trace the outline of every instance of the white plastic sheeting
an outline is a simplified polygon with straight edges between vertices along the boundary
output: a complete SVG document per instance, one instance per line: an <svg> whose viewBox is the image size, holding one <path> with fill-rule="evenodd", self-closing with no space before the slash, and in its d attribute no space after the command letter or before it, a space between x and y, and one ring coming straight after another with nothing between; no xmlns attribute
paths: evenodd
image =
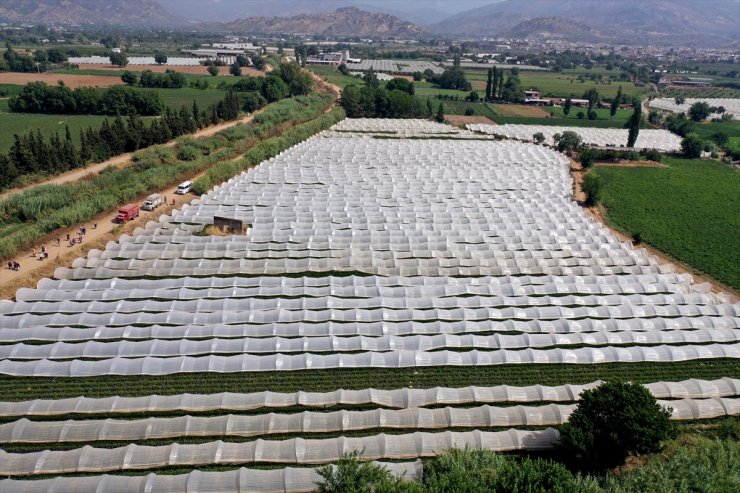
<svg viewBox="0 0 740 493"><path fill-rule="evenodd" d="M94 448L89 446L67 451L50 451L26 453L10 453L0 450L0 476L20 476L34 474L48 474L139 470L170 466L199 466L217 464L239 464L255 462L295 464L318 464L336 461L342 457L345 452L360 451L365 459L374 460L412 459L436 455L450 448L466 446L500 451L527 450L545 450L551 448L558 438L557 430L549 428L544 430L526 431L512 429L499 432L452 432L448 431L436 433L418 432L410 434L392 435L383 434L361 437L342 437L327 439L306 439L296 438L280 441L260 440L238 443L216 441L203 444L175 444L163 446L142 446L131 444L125 447L109 449Z"/></svg>
<svg viewBox="0 0 740 493"><path fill-rule="evenodd" d="M302 338L251 338L188 340L161 340L101 342L89 341L81 344L61 342L43 345L31 344L0 345L0 359L28 360L49 359L86 359L188 356L219 354L258 354L318 352L348 352L367 351L382 352L398 350L427 351L456 348L501 349L541 348L567 346L647 345L674 344L731 343L740 341L740 329L686 330L684 331L600 332L594 333L497 335L481 336L470 334L458 335L442 334L430 336L419 336L339 337L335 336Z"/></svg>
<svg viewBox="0 0 740 493"><path fill-rule="evenodd" d="M440 366L469 366L515 364L592 364L622 362L671 362L718 358L740 358L740 344L708 344L710 345L606 347L600 348L499 350L484 352L475 350L465 352L441 351L434 352L399 350L383 353L376 352L321 354L304 353L295 355L275 354L262 356L246 354L231 356L212 355L200 357L181 356L170 358L149 357L133 359L118 357L94 361L86 360L54 361L45 359L28 361L0 360L0 374L20 376L78 377L109 375L165 375L177 373L215 372L220 373L269 371L287 371L338 368L398 368Z"/></svg>
<svg viewBox="0 0 740 493"><path fill-rule="evenodd" d="M339 390L321 393L311 392L279 393L268 391L245 394L234 393L159 395L136 397L124 397L120 396L100 398L79 397L56 400L41 399L18 402L0 402L0 416L48 416L72 414L115 414L179 412L244 411L264 409L277 409L297 406L322 408L340 406L372 405L398 409L453 404L470 404L520 402L575 402L583 391L598 386L601 382L597 381L586 385L543 386L539 385L521 387L502 385L491 387L478 387L413 389L409 388L389 390L376 389L354 390ZM677 382L657 382L644 385L657 399L703 399L740 396L740 380L727 378L709 381L694 379Z"/></svg>
<svg viewBox="0 0 740 493"><path fill-rule="evenodd" d="M380 337L386 335L407 336L412 335L473 334L481 332L518 332L526 334L558 334L631 331L640 332L671 330L704 329L727 330L740 327L740 318L729 316L698 316L694 317L668 317L617 319L579 319L479 321L475 320L418 322L412 321L339 322L331 321L322 323L306 322L283 323L178 325L168 321L171 325L119 326L81 328L73 327L33 327L9 329L0 329L0 342L45 341L101 341L114 339L133 340L144 340L148 339L169 340L258 337L294 337L363 336Z"/></svg>
<svg viewBox="0 0 740 493"><path fill-rule="evenodd" d="M428 61L410 60L376 59L365 59L359 62L347 64L348 68L353 71L367 71L371 69L377 72L385 72L393 74L412 74L415 72L422 72L429 70L436 74L440 74L444 71L440 64Z"/></svg>
<svg viewBox="0 0 740 493"><path fill-rule="evenodd" d="M654 108L671 111L677 113L688 113L692 105L698 102L705 102L711 107L724 107L727 113L733 116L734 119L740 119L740 99L736 98L684 98L684 102L678 106L675 102L675 98L658 98L650 100L649 105ZM714 114L710 117L720 117L720 114Z"/></svg>
<svg viewBox="0 0 740 493"><path fill-rule="evenodd" d="M37 480L18 480L10 479L0 480L0 493L40 493L63 492L88 493L149 493L153 492L188 493L308 493L316 490L316 483L323 480L313 467L288 467L287 468L262 470L241 468L229 471L193 471L187 474L173 475L119 476L111 475L75 477L57 477L53 479ZM422 476L422 462L418 460L414 462L388 463L377 463L396 476L418 481Z"/></svg>
<svg viewBox="0 0 740 493"><path fill-rule="evenodd" d="M466 128L472 131L492 135L496 135L528 141L533 141L534 133L542 133L545 137L545 144L554 145L554 134L561 134L566 131L571 131L579 134L585 144L599 146L626 146L628 139L628 130L624 129L534 125L509 124L499 125L479 124L467 124ZM640 149L655 149L660 151L671 152L680 150L681 137L666 130L641 129L634 147Z"/></svg>
<svg viewBox="0 0 740 493"><path fill-rule="evenodd" d="M153 439L173 439L183 437L245 437L252 438L269 435L327 433L389 429L407 430L416 429L540 426L556 426L564 423L576 408L576 404L548 404L541 406L492 407L487 405L470 408L445 407L432 409L410 408L399 410L377 409L362 411L343 410L330 412L306 411L294 414L279 414L273 413L249 416L227 414L215 417L186 416L129 420L31 421L25 418L0 425L0 443L59 443L105 441L135 441ZM740 415L740 399L722 398L658 401L659 405L672 409L672 419L679 420L709 419L724 416Z"/></svg>

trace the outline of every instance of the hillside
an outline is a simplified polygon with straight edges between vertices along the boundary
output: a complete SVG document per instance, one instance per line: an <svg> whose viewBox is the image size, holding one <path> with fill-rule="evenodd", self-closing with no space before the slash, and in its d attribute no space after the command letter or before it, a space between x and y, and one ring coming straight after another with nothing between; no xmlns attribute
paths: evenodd
<svg viewBox="0 0 740 493"><path fill-rule="evenodd" d="M596 30L585 24L555 17L539 17L520 22L505 34L510 37L523 39L542 38L560 38L570 40L593 41L605 41L614 38L613 34Z"/></svg>
<svg viewBox="0 0 740 493"><path fill-rule="evenodd" d="M0 2L0 20L14 22L22 22L52 24L84 24L107 25L172 25L178 23L180 19L168 13L154 1L144 0L15 0Z"/></svg>
<svg viewBox="0 0 740 493"><path fill-rule="evenodd" d="M736 0L708 0L700 2L689 0L623 0L615 1L593 0L565 0L557 2L546 0L505 0L501 2L457 14L431 27L434 32L450 34L481 35L503 35L519 23L536 18L554 17L587 25L597 30L617 33L617 41L661 43L725 43L736 40L740 23L740 3Z"/></svg>
<svg viewBox="0 0 740 493"><path fill-rule="evenodd" d="M329 13L307 14L301 14L289 17L250 17L225 24L225 28L233 32L250 33L290 33L315 34L339 36L382 37L412 38L422 34L423 30L415 25L388 14L367 12L354 7L345 7Z"/></svg>

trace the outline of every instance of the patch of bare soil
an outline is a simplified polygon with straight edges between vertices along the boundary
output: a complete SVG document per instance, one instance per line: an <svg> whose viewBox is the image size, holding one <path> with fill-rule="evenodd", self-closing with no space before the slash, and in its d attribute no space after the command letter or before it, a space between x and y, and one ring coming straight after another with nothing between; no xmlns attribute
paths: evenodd
<svg viewBox="0 0 740 493"><path fill-rule="evenodd" d="M445 115L445 119L450 123L454 125L477 124L485 124L496 125L496 123L487 117L479 115L472 115L468 116L464 115Z"/></svg>
<svg viewBox="0 0 740 493"><path fill-rule="evenodd" d="M551 116L551 114L542 108L537 106L522 105L514 104L498 104L494 106L496 111L503 116L516 116L527 117L546 118Z"/></svg>
<svg viewBox="0 0 740 493"><path fill-rule="evenodd" d="M0 84L24 85L30 82L44 82L50 85L56 85L61 81L68 87L72 88L83 87L108 87L123 84L119 77L95 75L87 75L48 73L26 73L0 72Z"/></svg>
<svg viewBox="0 0 740 493"><path fill-rule="evenodd" d="M608 162L598 162L594 163L594 166L603 167L614 167L635 168L640 167L663 168L668 168L665 164L653 161L647 160L641 160L637 161Z"/></svg>
<svg viewBox="0 0 740 493"><path fill-rule="evenodd" d="M197 75L209 75L207 71L208 67L200 65L192 66L158 65L129 65L125 69L136 72L147 70L155 72L163 73L167 70L173 70L181 73ZM121 71L120 67L113 65L85 64L78 64L80 70L102 70ZM242 74L252 76L265 76L264 72L248 67L242 67ZM228 66L219 67L221 76L231 76L229 70Z"/></svg>

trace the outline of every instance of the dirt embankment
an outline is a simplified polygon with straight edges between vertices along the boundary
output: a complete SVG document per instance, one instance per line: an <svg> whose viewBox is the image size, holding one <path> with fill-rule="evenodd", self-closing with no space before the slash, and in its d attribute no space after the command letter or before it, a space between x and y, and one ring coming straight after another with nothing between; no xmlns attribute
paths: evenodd
<svg viewBox="0 0 740 493"><path fill-rule="evenodd" d="M487 117L479 115L445 115L445 120L454 125L463 126L467 124L483 124L496 125L496 123Z"/></svg>
<svg viewBox="0 0 740 493"><path fill-rule="evenodd" d="M25 85L30 82L44 82L50 85L56 85L61 81L68 87L72 88L85 87L107 87L124 84L119 77L100 75L87 75L48 73L26 73L0 72L0 84Z"/></svg>

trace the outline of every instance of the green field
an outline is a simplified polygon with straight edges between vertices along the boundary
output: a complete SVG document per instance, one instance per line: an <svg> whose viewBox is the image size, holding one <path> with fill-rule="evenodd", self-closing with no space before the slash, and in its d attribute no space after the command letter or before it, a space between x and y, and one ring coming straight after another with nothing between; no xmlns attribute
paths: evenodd
<svg viewBox="0 0 740 493"><path fill-rule="evenodd" d="M533 89L539 90L544 97L563 97L572 96L578 98L582 96L584 92L592 88L596 89L602 97L609 98L616 96L619 86L622 86L623 94L633 97L646 93L646 88L636 87L632 82L623 82L599 83L595 81L587 80L583 83L577 80L577 75L545 72L529 72L521 71L519 77L522 84L522 88L526 90ZM477 90L485 92L485 82L487 78L487 72L483 70L476 70L468 69L465 74Z"/></svg>
<svg viewBox="0 0 740 493"><path fill-rule="evenodd" d="M174 109L179 109L184 106L191 109L194 99L202 111L209 106L216 104L223 99L226 93L225 91L213 88L203 90L191 88L182 88L180 89L141 89L144 90L155 90L160 93L166 105Z"/></svg>
<svg viewBox="0 0 740 493"><path fill-rule="evenodd" d="M45 137L52 136L54 132L58 132L64 138L65 126L69 126L74 142L79 145L80 129L89 127L99 128L105 118L104 116L88 115L60 115L26 114L9 113L3 107L0 111L0 126L3 130L0 134L0 152L8 152L14 141L14 134L22 135L32 131L40 130Z"/></svg>
<svg viewBox="0 0 740 493"><path fill-rule="evenodd" d="M594 120L571 118L564 119L562 118L541 118L531 117L509 116L497 116L494 117L494 121L499 124L513 124L536 125L570 126L577 127L610 128L624 128L624 120L608 120L602 119Z"/></svg>
<svg viewBox="0 0 740 493"><path fill-rule="evenodd" d="M632 115L633 111L628 109L618 109L613 119L610 114L610 110L605 108L598 108L593 110L596 112L598 120L619 120L624 124ZM577 118L577 114L582 111L582 112L587 113L587 108L572 108L568 116L564 116L562 107L544 107L543 109L560 118L564 118L572 120Z"/></svg>
<svg viewBox="0 0 740 493"><path fill-rule="evenodd" d="M346 76L342 74L334 68L329 66L310 66L310 71L325 79L330 83L343 88L350 84L361 85L364 83L361 79L351 76Z"/></svg>
<svg viewBox="0 0 740 493"><path fill-rule="evenodd" d="M740 172L716 161L666 158L667 168L634 168L598 167L597 174L603 178L602 201L607 210L607 218L610 223L627 234L639 233L643 241L676 259L736 290L740 289Z"/></svg>
<svg viewBox="0 0 740 493"><path fill-rule="evenodd" d="M659 96L669 98L681 97L688 98L700 98L704 97L709 98L740 98L740 90L736 89L721 87L716 87L697 88L670 88L662 90Z"/></svg>
<svg viewBox="0 0 740 493"><path fill-rule="evenodd" d="M730 122L714 122L698 123L694 125L694 132L704 139L708 139L712 134L719 132L725 133L729 137L740 137L740 121L732 121Z"/></svg>

